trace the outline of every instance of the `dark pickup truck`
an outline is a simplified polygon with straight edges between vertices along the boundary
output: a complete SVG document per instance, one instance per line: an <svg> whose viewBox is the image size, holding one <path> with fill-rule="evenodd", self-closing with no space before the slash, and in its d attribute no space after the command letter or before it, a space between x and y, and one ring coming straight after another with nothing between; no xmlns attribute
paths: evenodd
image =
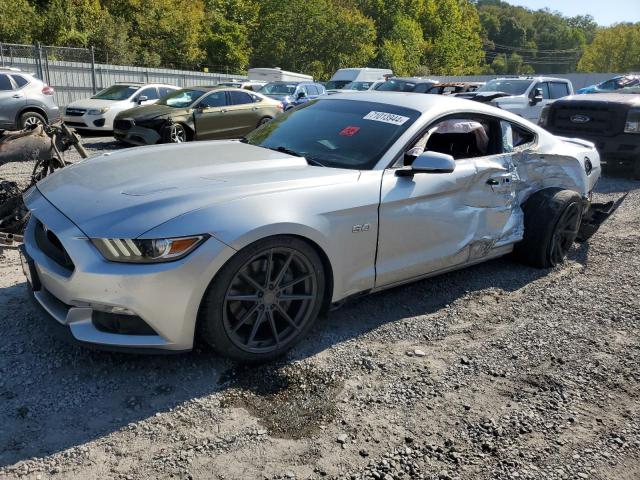
<svg viewBox="0 0 640 480"><path fill-rule="evenodd" d="M601 160L608 166L624 164L632 168L634 178L640 180L640 93L599 93L595 94L569 96L555 101L542 111L539 124L553 134L561 136L579 138L593 142L600 154Z"/></svg>

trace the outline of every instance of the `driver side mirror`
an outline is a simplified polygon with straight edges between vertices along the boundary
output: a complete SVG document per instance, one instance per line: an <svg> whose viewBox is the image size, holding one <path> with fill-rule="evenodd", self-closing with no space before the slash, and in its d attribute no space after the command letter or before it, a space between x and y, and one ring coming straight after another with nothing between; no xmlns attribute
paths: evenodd
<svg viewBox="0 0 640 480"><path fill-rule="evenodd" d="M454 171L455 167L455 160L451 155L430 151L426 151L417 157L409 167L406 167L396 170L396 175L411 177L416 174L421 173L450 173Z"/></svg>
<svg viewBox="0 0 640 480"><path fill-rule="evenodd" d="M304 98L306 95L304 91L300 91L300 93L299 91L296 98L299 99Z"/></svg>
<svg viewBox="0 0 640 480"><path fill-rule="evenodd" d="M530 105L533 106L539 103L543 100L543 96L542 89L537 87L534 91L534 95L530 100Z"/></svg>
<svg viewBox="0 0 640 480"><path fill-rule="evenodd" d="M146 96L139 96L136 101L139 105L143 103L143 102L148 100L148 97Z"/></svg>

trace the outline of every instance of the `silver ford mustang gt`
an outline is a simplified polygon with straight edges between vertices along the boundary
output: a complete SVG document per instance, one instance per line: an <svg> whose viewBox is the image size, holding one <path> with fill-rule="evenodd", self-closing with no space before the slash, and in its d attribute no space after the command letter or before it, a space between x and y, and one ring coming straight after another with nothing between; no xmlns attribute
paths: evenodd
<svg viewBox="0 0 640 480"><path fill-rule="evenodd" d="M32 216L25 235L23 267L38 303L80 342L108 349L185 351L191 349L197 335L223 355L243 361L266 361L283 353L304 336L323 309L352 295L373 292L512 253L528 264L546 268L562 262L581 229L590 222L590 196L601 171L598 153L589 142L557 137L511 113L472 101L432 95L375 92L337 95L308 103L261 127L242 140L144 147L96 156L52 174L24 195Z"/></svg>

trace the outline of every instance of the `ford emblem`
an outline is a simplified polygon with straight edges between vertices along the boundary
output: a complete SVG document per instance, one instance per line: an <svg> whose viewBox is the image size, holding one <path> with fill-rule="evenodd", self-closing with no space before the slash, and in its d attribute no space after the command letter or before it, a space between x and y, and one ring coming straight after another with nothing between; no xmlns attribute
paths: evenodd
<svg viewBox="0 0 640 480"><path fill-rule="evenodd" d="M574 115L570 117L571 122L576 123L580 123L580 124L589 122L592 119L588 116L584 115Z"/></svg>

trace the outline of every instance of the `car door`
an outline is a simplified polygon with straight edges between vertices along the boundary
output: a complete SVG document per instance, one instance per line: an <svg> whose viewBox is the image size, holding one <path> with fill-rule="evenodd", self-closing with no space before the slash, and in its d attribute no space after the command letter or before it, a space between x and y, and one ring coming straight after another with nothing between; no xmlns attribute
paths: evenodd
<svg viewBox="0 0 640 480"><path fill-rule="evenodd" d="M3 126L7 128L14 128L17 116L20 111L26 104L26 97L23 91L17 90L15 86L8 74L0 73L0 126Z"/></svg>
<svg viewBox="0 0 640 480"><path fill-rule="evenodd" d="M376 287L388 286L488 258L502 247L513 242L514 235L518 238L522 215L519 207L515 208L516 175L512 160L512 152L502 150L500 121L494 118L474 115L456 115L431 124L420 136L430 136L425 148L431 151L452 154L456 160L455 170L450 173L420 173L410 177L397 175L399 164L383 171L379 217L379 237L376 267ZM456 151L460 146L454 135L437 133L444 123L452 121L485 126L486 146L479 156L477 151L466 155Z"/></svg>
<svg viewBox="0 0 640 480"><path fill-rule="evenodd" d="M531 91L529 97L531 101L535 95L536 89L540 89L542 92L542 100L532 105L525 109L525 118L526 118L534 123L537 123L541 113L542 109L552 101L550 96L549 83L547 82L538 82Z"/></svg>
<svg viewBox="0 0 640 480"><path fill-rule="evenodd" d="M241 138L256 128L263 115L263 109L254 100L254 96L247 92L235 90L230 90L228 93L230 100L230 104L226 114L226 118L229 128L228 132L231 138Z"/></svg>
<svg viewBox="0 0 640 480"><path fill-rule="evenodd" d="M229 122L227 117L228 109L228 100L226 91L222 90L220 91L213 91L201 99L195 107L194 114L194 119L196 139L200 140L205 139L215 139L232 138L228 132L234 128Z"/></svg>

